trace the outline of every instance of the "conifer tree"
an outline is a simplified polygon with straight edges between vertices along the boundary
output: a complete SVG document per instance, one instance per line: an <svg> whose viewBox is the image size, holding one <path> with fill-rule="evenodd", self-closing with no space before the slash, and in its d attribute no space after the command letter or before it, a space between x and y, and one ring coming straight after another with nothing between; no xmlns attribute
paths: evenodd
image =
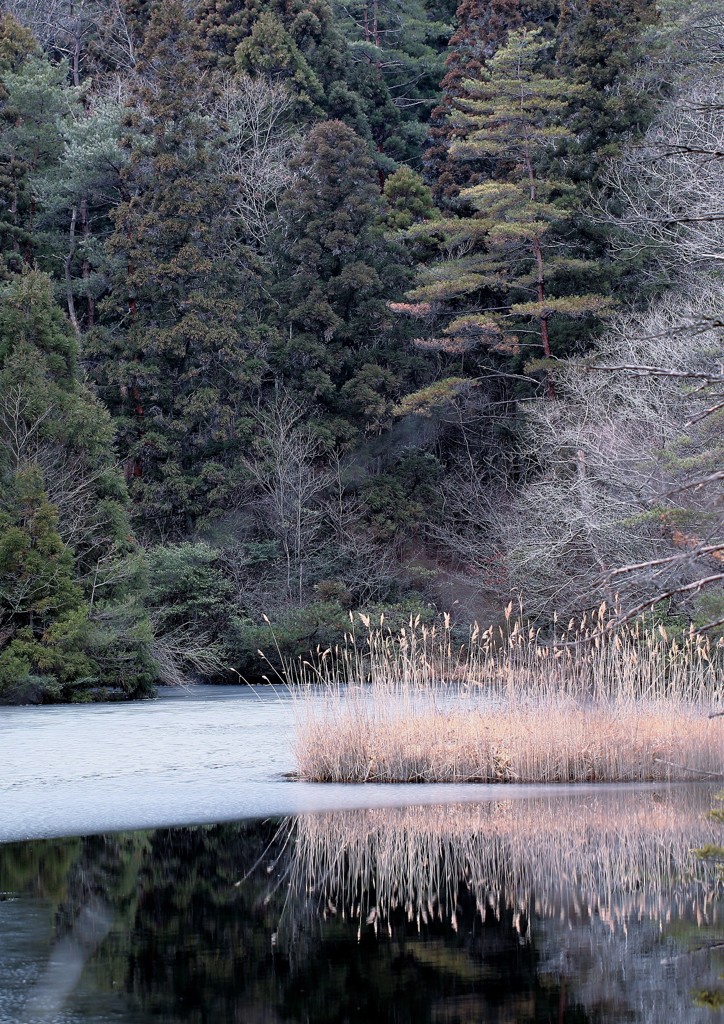
<svg viewBox="0 0 724 1024"><path fill-rule="evenodd" d="M238 45L235 55L236 65L239 71L253 76L260 75L275 81L282 80L295 98L295 114L298 119L308 119L323 116L324 92L321 83L293 39L277 16L270 12L265 12L256 21L250 35Z"/></svg>
<svg viewBox="0 0 724 1024"><path fill-rule="evenodd" d="M550 296L550 279L588 270L583 261L544 253L544 248L554 228L569 215L564 202L570 191L570 183L539 174L545 154L552 144L569 134L563 126L572 88L566 80L550 78L539 70L548 46L539 31L512 31L506 45L488 62L477 83L467 82L469 98L460 101L465 113L459 117L467 135L451 146L452 157L483 156L504 172L503 180L494 178L462 191L460 196L478 211L480 223L485 224L487 248L493 257L495 272L508 276L511 291L524 293L534 286L533 300L511 303L508 310L515 316L529 316L538 323L541 349L546 357L551 357L549 319L553 316L583 316L602 312L608 304L601 295L566 295L555 298ZM449 332L486 330L500 326L500 317L470 315L452 322Z"/></svg>
<svg viewBox="0 0 724 1024"><path fill-rule="evenodd" d="M0 312L0 669L0 691L11 697L17 683L29 696L67 697L75 687L91 684L120 687L125 693L142 693L152 681L149 628L138 599L142 596L142 562L130 532L126 510L127 494L114 460L113 431L107 414L79 379L77 344L70 324L53 302L51 281L45 274L29 270L3 287Z"/></svg>
<svg viewBox="0 0 724 1024"><path fill-rule="evenodd" d="M383 209L372 161L362 141L343 123L331 121L318 126L308 135L298 161L300 179L285 200L292 236L288 266L277 291L284 309L289 311L283 334L285 342L273 357L277 374L308 399L315 399L331 437L348 441L360 431L378 430L386 421L403 384L399 353L390 332L390 320L386 302L401 287L404 272L395 248L385 237L380 219Z"/></svg>
<svg viewBox="0 0 724 1024"><path fill-rule="evenodd" d="M288 46L290 41L326 91L333 82L345 80L344 42L334 23L333 10L328 0L200 0L195 15L199 36L205 46L207 63L225 70L233 70L239 46L249 39L262 18L272 18L284 31Z"/></svg>
<svg viewBox="0 0 724 1024"><path fill-rule="evenodd" d="M33 178L34 191L38 199L37 221L46 247L56 257L47 269L63 279L67 312L78 336L95 325L97 300L108 290L107 259L103 244L112 231L112 211L121 203L122 193L121 172L129 157L121 145L121 125L124 109L118 97L110 95L88 101L60 123L61 147L57 160Z"/></svg>
<svg viewBox="0 0 724 1024"><path fill-rule="evenodd" d="M438 99L439 84L444 70L443 55L451 29L450 13L424 0L353 0L336 7L341 30L349 42L349 54L357 72L355 80L362 86L363 78L370 84L361 90L370 96L369 87L376 83L377 99L371 121L374 137L386 158L418 162L426 134L426 122Z"/></svg>
<svg viewBox="0 0 724 1024"><path fill-rule="evenodd" d="M11 270L18 272L23 264L44 255L44 242L38 221L37 192L34 179L57 163L62 149L61 123L77 109L81 91L67 85L68 66L64 61L55 65L31 46L31 37L6 17L0 28L5 33L6 57L0 60L0 197L3 201L0 216L0 253Z"/></svg>
<svg viewBox="0 0 724 1024"><path fill-rule="evenodd" d="M181 2L154 5L139 60L139 82L132 97L127 141L129 157L122 179L128 198L114 212L115 231L108 243L115 268L103 329L96 332L92 344L103 395L119 423L119 442L140 526L152 537L185 535L198 521L225 503L233 487L235 458L247 430L245 405L263 370L263 340L253 323L258 295L253 271L243 268L229 218L226 183L219 169L212 125L202 108L210 86L199 63L204 53Z"/></svg>
<svg viewBox="0 0 724 1024"><path fill-rule="evenodd" d="M425 184L420 175L404 165L386 180L383 192L386 203L385 223L392 230L405 231L414 224L422 223L437 219L439 214L435 207L430 189Z"/></svg>
<svg viewBox="0 0 724 1024"><path fill-rule="evenodd" d="M553 22L558 10L558 0L468 0L460 0L457 12L457 27L448 44L448 54L445 62L447 70L440 84L441 103L433 110L429 132L431 144L425 155L426 177L433 187L436 200L443 205L453 203L461 188L475 183L475 176L489 172L489 165L464 164L459 160L450 159L449 151L452 143L462 134L454 116L459 99L466 96L465 80L475 80L486 63L507 40L510 31L525 26L536 27Z"/></svg>
<svg viewBox="0 0 724 1024"><path fill-rule="evenodd" d="M569 76L576 87L577 98L570 124L572 134L565 148L567 172L571 177L595 181L602 162L618 155L623 141L641 133L650 123L656 109L656 94L650 89L642 89L630 81L631 73L638 63L644 64L643 31L657 22L659 14L654 0L587 0L579 5L563 0L557 32L557 59L564 75Z"/></svg>
<svg viewBox="0 0 724 1024"><path fill-rule="evenodd" d="M436 267L412 294L412 299L459 309L443 331L456 347L486 347L505 355L515 355L521 348L537 346L543 358L564 354L554 343L550 325L572 318L592 318L605 312L610 303L603 295L579 291L579 285L600 269L565 242L562 230L570 216L571 183L543 173L548 152L568 134L564 126L572 90L570 82L550 77L543 70L549 45L539 30L517 30L509 34L508 42L487 62L478 79L464 81L467 97L458 101L461 109L455 120L464 136L452 144L451 157L486 159L494 170L487 180L462 190L459 197L476 211L472 218L442 222L443 237L468 249L465 256Z"/></svg>
<svg viewBox="0 0 724 1024"><path fill-rule="evenodd" d="M124 162L119 143L121 100L116 96L91 97L89 82L79 89L66 84L71 70L65 59L55 64L39 53L30 35L7 18L0 25L0 42L5 32L6 62L0 61L0 104L4 118L0 127L0 194L6 197L0 217L0 250L9 268L18 273L23 262L37 260L55 278L63 281L68 313L77 333L94 324L96 300L105 287L99 240L109 232L109 208L119 201L119 171Z"/></svg>
<svg viewBox="0 0 724 1024"><path fill-rule="evenodd" d="M371 152L376 153L381 178L395 167L394 160L408 154L420 141L411 125L404 140L399 134L402 121L400 105L393 98L379 58L356 52L341 31L330 0L202 0L196 11L197 28L207 50L205 58L207 64L225 69L238 68L245 73L263 75L288 85L297 97L297 113L300 118L315 119L325 116L343 121L367 141Z"/></svg>
<svg viewBox="0 0 724 1024"><path fill-rule="evenodd" d="M3 83L6 74L17 72L27 58L37 50L37 44L31 33L17 23L11 16L6 14L0 18L0 251L4 263L19 266L32 243L31 236L21 224L25 202L25 180L27 169L25 162L7 141L7 131L17 122L18 114L8 102L8 93ZM4 266L0 263L0 274Z"/></svg>
<svg viewBox="0 0 724 1024"><path fill-rule="evenodd" d="M27 56L38 50L38 44L30 31L18 23L18 21L9 14L3 14L0 18L0 75L10 71L17 71ZM0 99L6 99L4 92L0 87Z"/></svg>
<svg viewBox="0 0 724 1024"><path fill-rule="evenodd" d="M6 481L0 516L0 702L32 698L62 697L65 685L87 680L96 667L88 655L88 615L81 589L74 579L72 551L64 545L57 528L58 512L48 498L38 466L19 467Z"/></svg>

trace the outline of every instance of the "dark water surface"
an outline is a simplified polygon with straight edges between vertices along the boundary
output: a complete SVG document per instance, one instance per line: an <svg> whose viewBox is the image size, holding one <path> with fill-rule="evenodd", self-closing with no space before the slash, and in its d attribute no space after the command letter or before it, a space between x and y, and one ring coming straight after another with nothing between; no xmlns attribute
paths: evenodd
<svg viewBox="0 0 724 1024"><path fill-rule="evenodd" d="M724 996L724 894L721 878L691 855L691 849L716 837L705 816L712 800L712 787L697 785L643 790L620 788L568 797L545 796L474 803L343 810L275 819L0 844L0 1022L52 1021L58 1024L225 1024L273 1022L381 1024L516 1024L524 1022L715 1022L723 1017L713 1006Z"/></svg>
<svg viewBox="0 0 724 1024"><path fill-rule="evenodd" d="M273 1024L455 1024L555 1022L716 1024L724 1019L724 883L714 866L695 858L692 849L723 838L707 817L717 787L700 784L688 786L333 786L292 783L294 708L288 694L265 689L206 688L136 705L0 709L0 1024Z"/></svg>

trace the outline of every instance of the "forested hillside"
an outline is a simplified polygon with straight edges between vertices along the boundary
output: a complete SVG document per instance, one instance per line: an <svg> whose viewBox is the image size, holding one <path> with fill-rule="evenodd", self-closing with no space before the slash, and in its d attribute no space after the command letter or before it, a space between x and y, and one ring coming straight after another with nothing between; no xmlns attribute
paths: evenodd
<svg viewBox="0 0 724 1024"><path fill-rule="evenodd" d="M724 181L723 16L715 0L460 0L285 0L2 0L0 35L0 702L149 695L158 681L257 679L268 670L258 649L294 656L341 641L354 611L380 615L392 626L449 610L460 624L493 617L512 598L545 629L555 615L578 618L603 600L716 630L722 623L722 249Z"/></svg>

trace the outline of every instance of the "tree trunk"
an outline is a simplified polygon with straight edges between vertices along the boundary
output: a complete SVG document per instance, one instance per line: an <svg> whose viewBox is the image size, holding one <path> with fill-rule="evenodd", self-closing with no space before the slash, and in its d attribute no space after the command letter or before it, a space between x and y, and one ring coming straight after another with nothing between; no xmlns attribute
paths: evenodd
<svg viewBox="0 0 724 1024"><path fill-rule="evenodd" d="M88 282L90 277L90 264L88 259L84 256L82 267L82 276L85 283L86 293L86 329L94 327L95 317L95 298L90 294ZM88 206L86 196L81 199L79 211L81 220L81 225L84 242L87 244L90 235L90 231L88 217Z"/></svg>
<svg viewBox="0 0 724 1024"><path fill-rule="evenodd" d="M64 261L64 271L66 290L66 299L69 318L72 324L77 337L80 337L80 329L77 317L72 287L71 264L76 247L75 236L77 213L77 207L73 206L69 231L69 240L68 251Z"/></svg>
<svg viewBox="0 0 724 1024"><path fill-rule="evenodd" d="M543 311L543 305L545 298L545 276L541 240L539 236L535 236L532 241L532 245L536 268L536 286L537 300L541 308L539 317L541 344L545 358L550 358L551 354L547 315ZM535 203L537 199L536 181L530 153L526 147L524 159L528 176L531 202ZM556 395L554 384L550 370L546 370L546 398L551 401Z"/></svg>

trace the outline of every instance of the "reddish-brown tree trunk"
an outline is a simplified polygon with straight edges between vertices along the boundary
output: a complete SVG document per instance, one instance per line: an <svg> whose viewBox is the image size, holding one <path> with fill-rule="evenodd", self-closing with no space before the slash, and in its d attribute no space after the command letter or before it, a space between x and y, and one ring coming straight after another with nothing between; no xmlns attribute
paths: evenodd
<svg viewBox="0 0 724 1024"><path fill-rule="evenodd" d="M533 239L533 250L536 263L536 277L537 299L542 308L545 297L545 284L544 269L541 243L538 237ZM540 323L541 343L545 357L551 357L547 315L541 311L540 318Z"/></svg>
<svg viewBox="0 0 724 1024"><path fill-rule="evenodd" d="M537 298L540 308L539 319L541 344L545 358L551 358L551 350L547 315L544 311L543 306L545 298L545 274L541 241L540 236L535 236L532 241L533 253L536 265L536 288ZM528 175L531 202L535 204L537 197L536 178L529 152L526 147L525 162ZM549 368L546 372L546 397L550 400L554 399L556 394L555 387Z"/></svg>

